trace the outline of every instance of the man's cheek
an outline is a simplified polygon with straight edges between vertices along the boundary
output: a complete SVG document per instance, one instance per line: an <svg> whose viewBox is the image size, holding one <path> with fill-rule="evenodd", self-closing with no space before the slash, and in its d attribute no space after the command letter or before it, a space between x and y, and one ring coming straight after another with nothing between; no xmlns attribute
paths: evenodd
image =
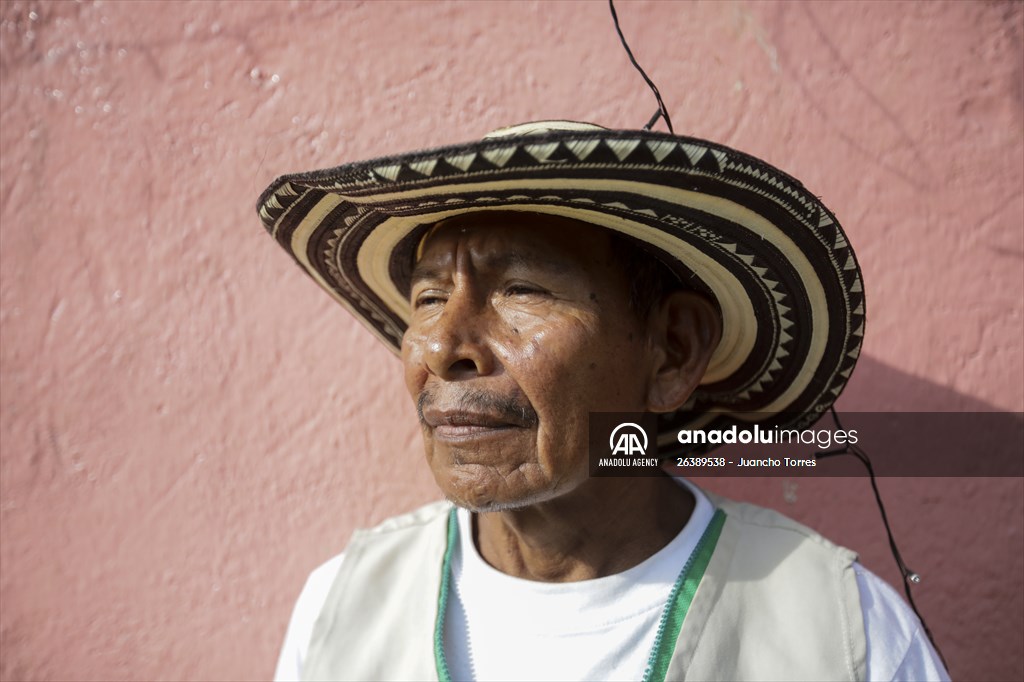
<svg viewBox="0 0 1024 682"><path fill-rule="evenodd" d="M424 346L422 337L414 333L407 331L403 338L401 346L401 358L403 363L404 377L407 388L415 400L424 385L427 373L425 367L423 351Z"/></svg>

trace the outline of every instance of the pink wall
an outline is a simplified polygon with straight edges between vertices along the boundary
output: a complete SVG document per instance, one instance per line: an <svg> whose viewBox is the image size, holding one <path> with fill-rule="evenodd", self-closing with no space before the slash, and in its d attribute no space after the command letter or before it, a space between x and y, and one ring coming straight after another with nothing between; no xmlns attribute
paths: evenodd
<svg viewBox="0 0 1024 682"><path fill-rule="evenodd" d="M604 3L46 3L1 3L0 322L2 372L0 498L0 678L21 679L257 679L270 677L289 610L307 572L343 547L351 531L437 496L420 456L415 419L393 357L313 285L262 231L252 207L273 176L433 144L463 141L510 122L557 116L637 128L653 113L654 101L618 46ZM864 266L870 312L864 356L840 408L1024 411L1024 204L1023 5L1014 3L810 4L620 2L623 29L664 94L678 131L720 141L763 157L803 179L841 218ZM1024 679L1024 486L1020 479L885 479L882 486L904 555L924 578L917 597L959 679ZM801 480L788 503L780 479L717 482L718 490L780 508L861 552L864 563L894 582L897 578L866 481Z"/></svg>

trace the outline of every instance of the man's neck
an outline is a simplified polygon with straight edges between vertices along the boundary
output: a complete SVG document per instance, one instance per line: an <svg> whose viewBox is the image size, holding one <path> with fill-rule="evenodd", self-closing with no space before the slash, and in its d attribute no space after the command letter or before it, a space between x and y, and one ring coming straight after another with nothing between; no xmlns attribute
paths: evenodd
<svg viewBox="0 0 1024 682"><path fill-rule="evenodd" d="M475 514L474 541L482 557L494 568L514 577L549 582L568 582L597 578L622 572L642 562L666 546L683 528L691 516L695 503L693 495L669 477L614 479L592 478L571 493L553 500L522 509Z"/></svg>

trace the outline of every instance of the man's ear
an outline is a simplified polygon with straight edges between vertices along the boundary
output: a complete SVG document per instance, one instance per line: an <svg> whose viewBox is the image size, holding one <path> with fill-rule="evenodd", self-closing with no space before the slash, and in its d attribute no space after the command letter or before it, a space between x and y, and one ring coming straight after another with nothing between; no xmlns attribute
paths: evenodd
<svg viewBox="0 0 1024 682"><path fill-rule="evenodd" d="M664 297L652 310L648 319L648 339L652 346L654 362L647 394L647 410L656 413L672 412L685 404L702 379L712 355L720 340L722 331L720 317L716 307L703 295L692 292L672 292Z"/></svg>

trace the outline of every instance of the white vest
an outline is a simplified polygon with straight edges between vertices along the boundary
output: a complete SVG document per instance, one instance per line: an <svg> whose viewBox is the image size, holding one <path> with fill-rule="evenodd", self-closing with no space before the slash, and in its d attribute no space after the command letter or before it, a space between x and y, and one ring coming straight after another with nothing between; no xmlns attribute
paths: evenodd
<svg viewBox="0 0 1024 682"><path fill-rule="evenodd" d="M727 514L716 545L683 620L665 680L864 680L866 645L858 588L853 567L855 553L834 545L807 528L775 512L707 494L712 503ZM356 531L314 629L302 675L308 680L438 680L435 645L440 589L451 505L436 502L411 513L390 519L373 529Z"/></svg>

